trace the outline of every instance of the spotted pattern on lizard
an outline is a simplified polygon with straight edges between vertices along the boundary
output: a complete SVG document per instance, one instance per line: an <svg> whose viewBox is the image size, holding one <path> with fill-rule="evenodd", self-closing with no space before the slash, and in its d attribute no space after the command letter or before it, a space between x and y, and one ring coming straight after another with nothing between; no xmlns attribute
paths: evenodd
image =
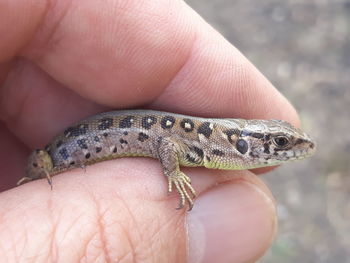
<svg viewBox="0 0 350 263"><path fill-rule="evenodd" d="M195 191L192 186L190 178L180 170L180 166L187 166L192 167L201 166L218 169L247 169L277 165L288 161L306 158L315 152L315 143L306 133L281 120L210 119L150 110L127 110L123 111L115 111L98 114L74 124L67 128L53 139L43 150L36 150L30 155L26 172L26 176L19 181L17 185L45 177L52 186L52 176L73 168L82 167L105 160L128 156L135 156L150 157L159 159L164 173L168 180L168 191L172 192L174 186L180 197L179 208L183 208L187 202L190 210L192 208Z"/></svg>

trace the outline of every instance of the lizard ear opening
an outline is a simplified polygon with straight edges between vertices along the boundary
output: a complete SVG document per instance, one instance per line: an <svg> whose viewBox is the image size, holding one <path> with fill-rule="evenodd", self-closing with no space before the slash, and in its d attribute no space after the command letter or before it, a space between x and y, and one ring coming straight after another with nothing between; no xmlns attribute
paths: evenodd
<svg viewBox="0 0 350 263"><path fill-rule="evenodd" d="M236 143L236 148L241 154L245 154L248 150L248 144L246 140L242 139L238 139Z"/></svg>

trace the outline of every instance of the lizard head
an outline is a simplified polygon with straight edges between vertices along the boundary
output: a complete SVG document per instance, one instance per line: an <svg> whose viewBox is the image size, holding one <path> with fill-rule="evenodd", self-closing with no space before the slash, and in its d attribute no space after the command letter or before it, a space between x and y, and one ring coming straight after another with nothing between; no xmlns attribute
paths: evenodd
<svg viewBox="0 0 350 263"><path fill-rule="evenodd" d="M284 121L278 120L267 120L265 121L247 120L237 142L236 148L239 150L239 146L240 140L242 140L241 144L247 144L247 154L248 163L255 167L277 165L287 161L302 159L312 155L315 151L316 146L315 143L306 133Z"/></svg>

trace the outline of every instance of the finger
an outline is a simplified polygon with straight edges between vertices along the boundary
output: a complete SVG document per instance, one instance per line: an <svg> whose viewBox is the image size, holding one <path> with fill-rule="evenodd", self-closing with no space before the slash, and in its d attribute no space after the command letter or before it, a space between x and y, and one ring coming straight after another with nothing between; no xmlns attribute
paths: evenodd
<svg viewBox="0 0 350 263"><path fill-rule="evenodd" d="M0 188L0 192L8 189L15 186L17 180L22 176L25 169L26 161L27 156L30 150L22 144L18 139L13 136L0 120L0 143L1 147L0 152Z"/></svg>
<svg viewBox="0 0 350 263"><path fill-rule="evenodd" d="M252 176L248 171L241 173L237 173L237 178L210 189L197 199L192 213L188 214L189 262L255 262L266 252L274 238L277 228L276 209L271 194L256 176Z"/></svg>
<svg viewBox="0 0 350 263"><path fill-rule="evenodd" d="M178 226L184 224L184 216L185 210L176 211L173 199L166 197L166 183L164 177L160 177L161 169L144 160L125 160L115 167L111 162L106 162L107 167L100 164L88 167L85 173L82 169L76 169L70 172L53 178L53 188L52 192L45 180L39 180L0 194L0 232L0 253L8 259L18 257L24 261L35 256L36 260L52 258L54 262L58 250L60 259L65 262L76 262L83 258L100 258L102 262L115 261L139 261L138 255L142 255L142 261L163 262L184 262L186 248L184 230ZM164 250L164 244L171 248ZM132 173L134 180L129 180ZM16 253L21 250L20 255L10 253ZM134 167L128 167L132 162ZM146 167L147 171L143 169L139 167ZM163 184L158 183L161 178ZM56 248L51 249L54 243Z"/></svg>
<svg viewBox="0 0 350 263"><path fill-rule="evenodd" d="M47 10L52 13L45 22L45 26L23 50L22 55L38 65L61 84L94 101L111 106L130 106L155 100L151 107L204 116L262 118L275 118L284 119L293 123L298 123L295 111L285 99L244 57L181 1L166 2L160 1L161 5L154 6L151 2L140 3L135 1L128 2L128 8L123 8L117 4L111 6L111 2L105 2L95 9L96 2L85 1L78 8L74 4L66 7L59 4L56 8ZM44 112L48 106L57 110L61 102L55 99L49 104L36 99L35 110L30 111L23 107L23 120L31 119L34 112ZM43 127L30 136L39 138L46 132L53 136L49 130ZM20 104L28 105L22 93L14 93ZM20 122L17 129L28 130L30 126L25 122ZM69 113L64 117L72 122L75 116ZM14 89L18 86L8 83L7 87ZM51 114L51 119L56 119L52 109ZM89 20L92 14L97 20ZM166 23L159 23L159 19L163 19ZM58 15L64 11L64 17Z"/></svg>
<svg viewBox="0 0 350 263"><path fill-rule="evenodd" d="M3 1L1 1L0 16L0 32L2 40L0 43L0 63L11 60L25 45L33 36L38 29L45 15L46 8L49 6L47 1L7 0Z"/></svg>
<svg viewBox="0 0 350 263"><path fill-rule="evenodd" d="M19 256L22 260L35 256L39 259L55 258L55 251L60 251L60 258L67 262L75 262L82 257L93 258L97 255L105 261L111 258L117 261L124 260L128 254L127 261L136 261L139 254L144 255L143 261L166 262L192 262L196 259L200 259L204 262L225 262L251 262L262 254L273 238L276 226L275 209L270 194L256 177L250 177L248 173L242 173L234 180L221 185L213 189L207 187L216 183L212 173L204 174L204 179L199 181L194 178L194 185L199 192L206 191L205 195L200 194L191 212L174 210L179 199L176 195L166 196L166 179L160 176L161 168L154 165L154 161L147 159L129 159L125 158L116 164L112 161L88 167L86 173L79 168L54 178L52 192L45 180L39 180L0 194L1 233L0 238L1 254L7 258L19 257L16 251L22 251ZM222 173L221 180L230 177L228 173ZM172 248L164 250L164 244ZM77 235L82 242L76 242ZM221 243L214 240L226 240ZM55 250L51 249L54 243Z"/></svg>
<svg viewBox="0 0 350 263"><path fill-rule="evenodd" d="M52 76L68 87L72 88L81 95L102 104L113 106L117 105L122 106L144 103L156 97L169 82L184 63L190 50L194 35L188 23L188 18L182 19L186 6L180 1L159 1L159 3L134 1L122 2L110 1L101 3L95 1L73 2L68 7L63 1L59 1L55 9L49 9L45 23L45 30L38 33L21 54L36 63ZM172 15L168 16L171 10Z"/></svg>
<svg viewBox="0 0 350 263"><path fill-rule="evenodd" d="M172 82L155 102L154 105L160 108L168 107L172 111L190 113L197 113L197 115L215 117L219 116L230 118L234 117L238 118L257 119L283 119L295 125L299 125L298 117L295 110L288 101L240 52L207 25L203 25L206 29L201 30L193 46L191 55L179 72L174 78Z"/></svg>
<svg viewBox="0 0 350 263"><path fill-rule="evenodd" d="M1 94L0 99L0 117L14 134L31 148L43 147L54 135L70 125L73 120L81 119L99 111L103 111L107 108L81 97L73 91L68 89L48 75L37 66L29 61L19 60L15 65L0 90Z"/></svg>

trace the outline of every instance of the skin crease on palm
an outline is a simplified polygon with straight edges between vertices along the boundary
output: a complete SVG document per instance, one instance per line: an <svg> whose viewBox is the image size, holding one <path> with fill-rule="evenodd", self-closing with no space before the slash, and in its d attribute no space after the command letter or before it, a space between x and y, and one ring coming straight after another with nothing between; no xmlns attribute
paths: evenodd
<svg viewBox="0 0 350 263"><path fill-rule="evenodd" d="M183 170L191 177L198 194L194 208L190 213L176 210L177 195L166 195L166 181L157 160L142 158L125 158L99 163L84 170L76 169L54 177L52 192L44 179L14 188L16 180L23 176L24 168L29 151L43 146L57 133L76 120L107 109L143 107L205 117L272 118L282 119L298 126L298 117L292 106L245 57L182 1L171 0L137 1L98 0L72 1L5 0L0 3L0 119L0 147L1 190L9 189L0 193L0 253L5 262L183 262L254 262L269 248L277 228L274 199L267 188L252 171L220 171L197 168Z"/></svg>

